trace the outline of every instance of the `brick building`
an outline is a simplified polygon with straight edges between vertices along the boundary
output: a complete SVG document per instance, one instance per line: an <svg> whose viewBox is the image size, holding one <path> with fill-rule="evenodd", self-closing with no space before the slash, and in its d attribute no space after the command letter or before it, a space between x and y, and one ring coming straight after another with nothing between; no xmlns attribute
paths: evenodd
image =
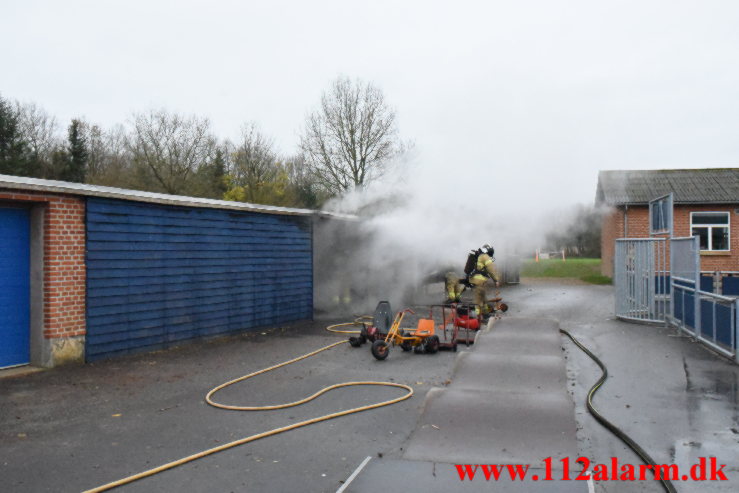
<svg viewBox="0 0 739 493"><path fill-rule="evenodd" d="M9 215L20 228L3 228L1 242L15 247L11 253L4 247L1 261L7 282L11 268L18 280L11 289L4 285L0 300L4 309L0 309L0 322L3 332L9 332L12 321L27 322L31 330L9 343L7 337L3 337L5 358L8 365L23 364L29 358L42 367L82 359L85 329L85 205L83 200L73 196L1 187L0 192L0 215L7 220L3 222L7 227ZM16 262L16 257L22 257L27 262ZM30 306L32 310L26 310L23 306Z"/></svg>
<svg viewBox="0 0 739 493"><path fill-rule="evenodd" d="M310 319L313 315L313 239L315 218L342 217L315 211L153 193L55 181L0 175L0 368L29 364L45 367L173 346L189 339L237 332L297 320ZM290 255L290 268L285 270L284 257Z"/></svg>
<svg viewBox="0 0 739 493"><path fill-rule="evenodd" d="M601 241L602 255L602 274L613 277L615 240L619 238L646 238L650 237L648 206L649 201L669 193L674 193L673 225L675 237L699 236L701 248L701 272L739 273L739 168L721 168L717 169L640 170L612 170L600 172L597 186L596 203L610 207L610 211L603 216Z"/></svg>

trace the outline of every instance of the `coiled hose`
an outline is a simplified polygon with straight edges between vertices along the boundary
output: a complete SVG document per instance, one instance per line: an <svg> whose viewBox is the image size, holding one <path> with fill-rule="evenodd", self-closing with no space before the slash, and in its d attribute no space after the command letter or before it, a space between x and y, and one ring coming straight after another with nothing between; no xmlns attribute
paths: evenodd
<svg viewBox="0 0 739 493"><path fill-rule="evenodd" d="M325 329L330 332L344 334L359 334L361 330L340 330L339 327L359 326L364 327L372 321L374 317L366 315L357 317L353 322L340 323L327 326Z"/></svg>
<svg viewBox="0 0 739 493"><path fill-rule="evenodd" d="M256 376L305 359L348 342L343 340L318 349L301 356L229 381L216 387L209 391L205 398L206 402L212 406L222 409L244 411L258 411L282 409L297 406L313 400L321 395L337 388L353 386L380 386L400 388L406 390L406 394L393 399L337 412L314 418L233 441L165 464L160 466L104 485L88 490L83 493L92 493L101 492L136 481L193 461L234 447L301 427L351 414L394 404L410 398L414 392L412 387L400 383L372 381L347 382L331 385L322 389L310 396L290 403L266 406L247 406L229 405L216 402L212 399L213 395L224 388ZM355 325L350 323L341 325Z"/></svg>
<svg viewBox="0 0 739 493"><path fill-rule="evenodd" d="M654 459L640 446L624 432L600 414L600 413L594 406L592 402L593 396L606 380L608 376L608 372L606 367L598 357L596 356L567 331L560 328L560 332L566 336L595 362L600 367L602 374L600 378L591 388L588 393L587 400L587 409L594 418L626 444L630 448L648 465L656 465ZM660 481L665 491L669 493L676 493L676 490L671 481L660 476Z"/></svg>

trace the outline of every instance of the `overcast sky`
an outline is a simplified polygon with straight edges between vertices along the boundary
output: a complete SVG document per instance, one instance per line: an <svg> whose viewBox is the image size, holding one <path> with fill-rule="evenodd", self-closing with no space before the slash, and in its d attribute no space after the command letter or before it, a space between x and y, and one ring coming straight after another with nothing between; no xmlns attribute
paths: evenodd
<svg viewBox="0 0 739 493"><path fill-rule="evenodd" d="M161 1L0 0L0 92L3 97L39 104L65 124L78 115L107 127L127 120L132 112L157 107L209 117L219 136L235 138L243 121L256 121L284 153L294 153L306 113L318 103L322 91L340 74L377 83L397 112L400 134L416 142L416 168L434 192L463 197L465 190L495 190L499 198L562 204L593 201L598 169L673 168L739 166L739 2L734 0L678 0L598 1L589 0L425 1Z"/></svg>

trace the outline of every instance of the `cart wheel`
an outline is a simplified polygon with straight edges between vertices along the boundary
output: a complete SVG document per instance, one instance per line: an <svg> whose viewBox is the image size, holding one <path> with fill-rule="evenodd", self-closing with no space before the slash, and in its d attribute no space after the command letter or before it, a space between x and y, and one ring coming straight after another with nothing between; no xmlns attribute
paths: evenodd
<svg viewBox="0 0 739 493"><path fill-rule="evenodd" d="M430 354L433 354L439 351L440 343L438 336L434 335L429 337L425 342L424 347L425 345L425 351Z"/></svg>
<svg viewBox="0 0 739 493"><path fill-rule="evenodd" d="M413 347L412 346L409 342L404 342L400 344L401 349L405 352L411 351Z"/></svg>
<svg viewBox="0 0 739 493"><path fill-rule="evenodd" d="M504 313L508 311L508 305L505 303L500 303L499 306L500 311L504 312Z"/></svg>
<svg viewBox="0 0 739 493"><path fill-rule="evenodd" d="M415 354L423 354L424 352L424 346L423 344L419 344L413 348Z"/></svg>
<svg viewBox="0 0 739 493"><path fill-rule="evenodd" d="M368 334L366 326L363 326L363 327L360 331L359 339L363 342L362 343L366 342L368 338Z"/></svg>
<svg viewBox="0 0 739 493"><path fill-rule="evenodd" d="M363 335L360 334L357 339L358 339L360 345L365 343L367 342L367 338Z"/></svg>
<svg viewBox="0 0 739 493"><path fill-rule="evenodd" d="M372 355L378 360L382 360L386 359L389 354L389 348L387 344L384 340L376 340L373 344L371 348Z"/></svg>
<svg viewBox="0 0 739 493"><path fill-rule="evenodd" d="M359 338L355 337L349 337L349 343L351 346L356 348L361 346L361 342Z"/></svg>

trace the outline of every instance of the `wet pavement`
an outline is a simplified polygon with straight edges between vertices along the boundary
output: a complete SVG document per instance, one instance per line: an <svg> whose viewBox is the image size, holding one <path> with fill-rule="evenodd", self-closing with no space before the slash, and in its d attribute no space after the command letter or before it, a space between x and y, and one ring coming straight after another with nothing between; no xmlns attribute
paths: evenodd
<svg viewBox="0 0 739 493"><path fill-rule="evenodd" d="M239 412L216 409L204 403L204 395L218 384L306 353L349 336L327 333L323 327L335 321L314 321L273 330L191 344L176 349L114 359L80 367L62 368L0 380L0 492L79 492L230 441L328 413L398 397L404 391L384 388L349 388L331 392L304 406L277 411ZM413 385L415 396L395 405L332 420L237 447L120 488L123 492L167 492L214 491L287 492L291 491L334 492L366 456L398 458L408 434L413 430L427 391L447 381L457 353L441 352L434 356L393 351L385 362L374 360L367 345L357 349L344 344L309 359L221 391L215 397L222 403L261 405L294 401L333 383L364 380L388 380Z"/></svg>
<svg viewBox="0 0 739 493"><path fill-rule="evenodd" d="M367 388L337 390L305 406L280 411L247 413L216 410L203 402L204 394L217 384L329 344L343 337L323 331L326 321L316 321L87 365L0 379L0 474L3 492L81 491L232 440L330 412L395 397L399 391ZM554 319L598 355L608 367L611 377L595 398L595 406L645 448L658 461L688 467L703 457L717 457L730 481L676 482L678 492L739 491L739 367L667 328L630 324L614 320L612 287L525 281L521 285L504 288L503 295L512 307L507 316ZM419 423L429 389L448 387L459 353L443 352L433 356L394 351L384 363L372 359L367 346L356 350L344 344L324 354L226 390L217 397L226 402L253 405L280 403L307 395L331 383L353 380L390 380L411 385L416 393L412 398L395 405L333 420L248 444L124 487L119 491L336 491L367 456L374 462L389 462L400 467L410 436ZM568 380L565 384L574 401L578 453L596 463L609 463L614 455L623 463L638 464L640 460L589 415L583 404L586 392L601 374L594 363L569 341L562 337ZM653 480L643 482L595 481L595 492L661 491ZM472 363L476 357L474 349L459 348ZM558 386L557 379L547 378L543 385ZM486 483L482 491L504 491ZM515 380L501 379L501 387Z"/></svg>
<svg viewBox="0 0 739 493"><path fill-rule="evenodd" d="M505 292L511 302L511 316L550 317L555 319L601 359L608 369L610 377L594 398L594 405L611 421L627 433L659 463L678 464L681 475L702 457L716 457L724 467L728 481L681 481L673 483L679 492L739 492L739 366L712 352L703 346L669 328L627 323L615 320L613 290L611 286L567 285L529 281ZM562 338L566 353L570 391L575 401L580 453L595 463L610 463L612 457L618 457L621 463L639 464L639 458L590 416L584 404L587 392L600 376L600 369L569 340ZM595 492L662 491L658 483L650 480L645 482L595 481Z"/></svg>
<svg viewBox="0 0 739 493"><path fill-rule="evenodd" d="M416 428L406 444L402 462L374 461L347 487L347 492L364 493L375 491L381 482L385 492L421 491L450 492L486 489L492 486L482 471L462 481L456 466L467 464L476 469L481 464L528 465L524 473L512 480L506 470L495 482L496 491L525 491L547 493L588 493L587 484L558 480L563 474L559 459L567 457L574 462L578 456L574 407L567 389L567 381L558 325L554 319L508 317L491 324L477 335L474 351L459 356L450 384L444 389L433 389L427 394L425 406ZM556 457L547 471L542 460Z"/></svg>

